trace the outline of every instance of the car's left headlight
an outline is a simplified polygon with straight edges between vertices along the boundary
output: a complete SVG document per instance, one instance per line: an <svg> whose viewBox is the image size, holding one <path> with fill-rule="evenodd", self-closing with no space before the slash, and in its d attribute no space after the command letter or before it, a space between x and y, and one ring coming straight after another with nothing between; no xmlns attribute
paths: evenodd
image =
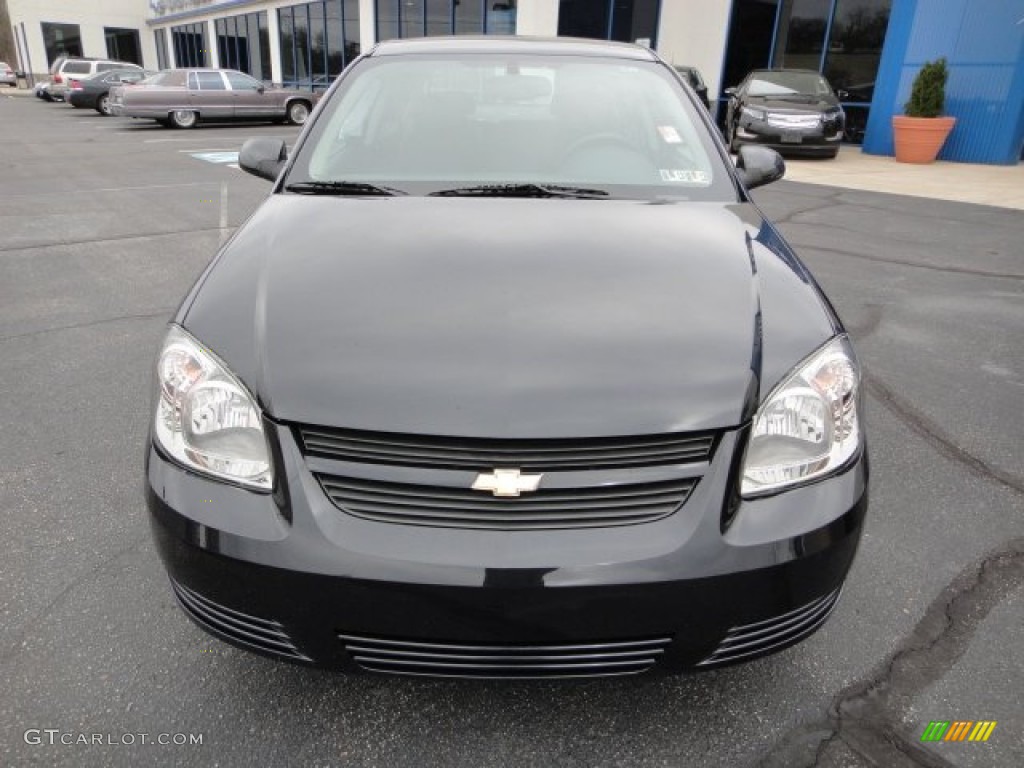
<svg viewBox="0 0 1024 768"><path fill-rule="evenodd" d="M760 121L766 119L766 111L746 106L742 106L741 111L742 113L751 118Z"/></svg>
<svg viewBox="0 0 1024 768"><path fill-rule="evenodd" d="M181 328L173 325L165 338L157 364L158 400L153 431L159 444L170 456L190 469L253 488L269 490L273 482L270 454L259 408L245 388L218 359Z"/></svg>
<svg viewBox="0 0 1024 768"><path fill-rule="evenodd" d="M862 439L859 409L860 369L848 338L840 336L833 339L804 361L774 390L755 415L742 467L741 496L750 497L775 492L832 473L847 464L858 452Z"/></svg>

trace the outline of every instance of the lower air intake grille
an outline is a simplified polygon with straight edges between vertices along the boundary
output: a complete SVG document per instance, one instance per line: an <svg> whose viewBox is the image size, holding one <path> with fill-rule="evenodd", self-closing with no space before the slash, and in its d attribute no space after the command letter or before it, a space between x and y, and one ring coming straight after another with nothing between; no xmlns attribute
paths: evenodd
<svg viewBox="0 0 1024 768"><path fill-rule="evenodd" d="M696 666L704 667L729 663L781 649L798 641L811 634L825 622L837 603L841 592L841 588L790 612L763 621L732 627L713 654Z"/></svg>
<svg viewBox="0 0 1024 768"><path fill-rule="evenodd" d="M454 643L409 641L367 637L338 633L351 660L367 671L418 676L474 678L571 678L634 675L648 670L656 664L672 638L580 644L537 645L458 644Z"/></svg>
<svg viewBox="0 0 1024 768"><path fill-rule="evenodd" d="M175 595L184 611L198 624L212 633L229 641L264 652L301 661L311 661L308 657L299 652L278 622L259 618L221 606L172 580L171 584Z"/></svg>
<svg viewBox="0 0 1024 768"><path fill-rule="evenodd" d="M606 527L650 522L672 514L687 498L697 480L688 479L646 484L600 486L575 489L541 490L515 498L498 498L486 493L466 488L416 485L320 475L318 479L327 495L338 508L353 515L381 522L431 526L507 530Z"/></svg>

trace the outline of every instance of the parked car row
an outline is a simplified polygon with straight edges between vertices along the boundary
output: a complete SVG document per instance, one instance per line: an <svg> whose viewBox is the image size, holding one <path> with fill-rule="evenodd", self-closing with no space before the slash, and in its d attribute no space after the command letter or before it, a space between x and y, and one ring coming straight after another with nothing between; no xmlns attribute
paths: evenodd
<svg viewBox="0 0 1024 768"><path fill-rule="evenodd" d="M302 125L322 94L269 86L242 72L228 69L197 68L149 71L136 65L120 62L62 58L51 67L51 80L36 85L35 94L45 101L65 101L75 108L92 108L101 114L154 120L167 127L191 128L202 122L234 120L270 120Z"/></svg>

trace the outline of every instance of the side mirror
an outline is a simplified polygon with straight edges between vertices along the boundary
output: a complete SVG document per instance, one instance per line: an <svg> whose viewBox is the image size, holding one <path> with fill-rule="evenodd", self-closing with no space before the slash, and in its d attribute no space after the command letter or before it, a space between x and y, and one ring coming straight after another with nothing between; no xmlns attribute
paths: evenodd
<svg viewBox="0 0 1024 768"><path fill-rule="evenodd" d="M263 94L266 90L264 84L260 84L255 87L256 92L260 93L258 94Z"/></svg>
<svg viewBox="0 0 1024 768"><path fill-rule="evenodd" d="M724 94L731 99L736 98L738 94L738 89L735 87L729 87L724 90Z"/></svg>
<svg viewBox="0 0 1024 768"><path fill-rule="evenodd" d="M845 100L849 98L849 92L845 90L841 89L836 91L836 96L841 100Z"/></svg>
<svg viewBox="0 0 1024 768"><path fill-rule="evenodd" d="M275 182L287 159L287 149L284 141L280 139L262 138L254 138L246 140L239 153L239 167L250 174Z"/></svg>
<svg viewBox="0 0 1024 768"><path fill-rule="evenodd" d="M736 166L740 179L748 190L775 182L783 177L785 172L785 162L779 153L767 147L755 145L742 145L739 149Z"/></svg>

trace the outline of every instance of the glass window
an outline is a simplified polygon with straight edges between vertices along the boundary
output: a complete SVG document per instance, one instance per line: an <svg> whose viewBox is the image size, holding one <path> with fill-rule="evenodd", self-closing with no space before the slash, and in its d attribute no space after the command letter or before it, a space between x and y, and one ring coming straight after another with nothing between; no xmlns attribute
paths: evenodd
<svg viewBox="0 0 1024 768"><path fill-rule="evenodd" d="M91 64L87 61L67 61L61 69L62 73L67 74L83 74L91 72Z"/></svg>
<svg viewBox="0 0 1024 768"><path fill-rule="evenodd" d="M48 64L52 65L60 55L79 57L83 56L79 25L75 24L69 24L42 22L41 27L48 60Z"/></svg>
<svg viewBox="0 0 1024 768"><path fill-rule="evenodd" d="M343 19L343 9L342 0L329 0L326 5L327 62L325 85L330 83L340 73L344 66L344 47L345 33Z"/></svg>
<svg viewBox="0 0 1024 768"><path fill-rule="evenodd" d="M375 0L378 40L385 40L398 37L407 38L456 34L493 34L514 35L515 31L517 0ZM656 4L659 0L637 0L641 2L652 2ZM583 5L591 0L578 0ZM349 18L346 14L346 24Z"/></svg>
<svg viewBox="0 0 1024 768"><path fill-rule="evenodd" d="M258 27L258 43L259 49L258 60L260 64L260 71L258 74L255 70L250 73L262 80L270 81L272 77L268 19L267 11L262 11L256 14Z"/></svg>
<svg viewBox="0 0 1024 768"><path fill-rule="evenodd" d="M281 52L284 84L292 87L309 88L316 92L325 90L347 64L359 54L359 23L358 0L327 0L278 9L281 40Z"/></svg>
<svg viewBox="0 0 1024 768"><path fill-rule="evenodd" d="M300 153L291 180L360 180L421 194L459 186L510 183L542 183L594 187L609 194L627 197L735 200L735 191L706 128L675 77L659 64L598 58L526 55L480 54L472 55L382 57L365 61L329 102Z"/></svg>
<svg viewBox="0 0 1024 768"><path fill-rule="evenodd" d="M778 23L778 39L775 46L774 67L798 68L818 70L820 66L832 0L783 0Z"/></svg>
<svg viewBox="0 0 1024 768"><path fill-rule="evenodd" d="M261 83L255 79L247 75L237 72L228 71L224 73L232 90L255 90L263 86Z"/></svg>
<svg viewBox="0 0 1024 768"><path fill-rule="evenodd" d="M831 94L832 90L829 85L821 75L812 72L776 71L753 72L746 88L746 94L753 96L774 96L797 95L827 96Z"/></svg>
<svg viewBox="0 0 1024 768"><path fill-rule="evenodd" d="M310 70L310 52L309 21L308 6L303 5L293 8L293 20L295 60L295 79L298 86L307 86L311 85Z"/></svg>
<svg viewBox="0 0 1024 768"><path fill-rule="evenodd" d="M108 28L104 28L108 57L117 61L136 63L141 65L142 61L138 30L127 28Z"/></svg>
<svg viewBox="0 0 1024 768"><path fill-rule="evenodd" d="M607 0L561 0L559 7L558 28L558 35L589 38L607 39L609 35L609 24L611 17L611 3Z"/></svg>
<svg viewBox="0 0 1024 768"><path fill-rule="evenodd" d="M283 82L286 86L294 84L295 75L294 52L294 39L292 13L291 7L278 10L282 73Z"/></svg>
<svg viewBox="0 0 1024 768"><path fill-rule="evenodd" d="M171 65L168 56L166 37L166 31L163 29L158 29L154 31L155 44L157 55L157 63L158 69L168 69Z"/></svg>
<svg viewBox="0 0 1024 768"><path fill-rule="evenodd" d="M425 0L425 35L430 36L451 35L453 30L452 0Z"/></svg>
<svg viewBox="0 0 1024 768"><path fill-rule="evenodd" d="M196 72L200 90L226 90L223 79L218 71L212 72Z"/></svg>
<svg viewBox="0 0 1024 768"><path fill-rule="evenodd" d="M314 84L327 82L327 37L325 19L325 3L316 3L308 5L309 25L310 75Z"/></svg>
<svg viewBox="0 0 1024 768"><path fill-rule="evenodd" d="M171 32L176 65L180 67L207 67L206 23L195 23L172 27Z"/></svg>
<svg viewBox="0 0 1024 768"><path fill-rule="evenodd" d="M824 73L834 88L848 91L847 99L851 102L870 103L873 96L874 83L888 24L891 0L838 0L830 31L828 49L826 53Z"/></svg>
<svg viewBox="0 0 1024 768"><path fill-rule="evenodd" d="M149 84L158 85L168 87L185 87L186 83L186 77L184 72L179 70L160 72L145 81ZM190 83L190 87L194 88L194 85ZM195 73L192 73L193 78Z"/></svg>
<svg viewBox="0 0 1024 768"><path fill-rule="evenodd" d="M399 37L399 9L401 0L376 0L376 14L377 40L382 41Z"/></svg>
<svg viewBox="0 0 1024 768"><path fill-rule="evenodd" d="M482 34L484 30L484 9L485 3L481 0L461 0L455 6L455 34L463 35L468 34Z"/></svg>
<svg viewBox="0 0 1024 768"><path fill-rule="evenodd" d="M514 35L516 22L516 0L498 0L487 5L487 12L485 30L486 34L501 35Z"/></svg>
<svg viewBox="0 0 1024 768"><path fill-rule="evenodd" d="M344 37L345 41L344 48L345 52L344 67L360 55L359 4L359 0L344 0Z"/></svg>
<svg viewBox="0 0 1024 768"><path fill-rule="evenodd" d="M559 35L615 40L626 42L644 41L648 45L654 46L656 42L657 23L660 0L560 0L559 11ZM514 34L515 18L515 4L510 2L493 4L488 11L488 32L496 34ZM506 6L507 16L503 21L498 8ZM510 32L503 31L510 23L512 28Z"/></svg>

